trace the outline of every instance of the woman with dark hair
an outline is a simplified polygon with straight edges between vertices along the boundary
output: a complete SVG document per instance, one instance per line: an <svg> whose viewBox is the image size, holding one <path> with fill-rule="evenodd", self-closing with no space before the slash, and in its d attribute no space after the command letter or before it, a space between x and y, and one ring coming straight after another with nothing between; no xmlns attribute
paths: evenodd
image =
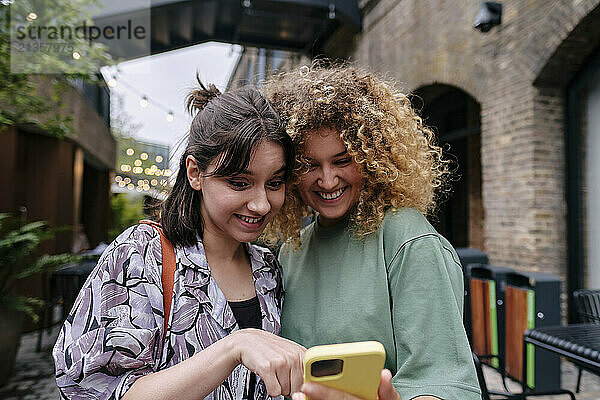
<svg viewBox="0 0 600 400"><path fill-rule="evenodd" d="M163 302L161 237L152 226L145 224L130 227L117 237L106 250L84 286L63 326L53 352L61 399L87 399L258 399L289 394L298 390L302 382L303 347L278 336L283 293L281 267L269 250L249 243L258 238L284 203L286 181L291 174L295 155L290 138L282 130L278 115L258 91L247 88L221 95L213 84L208 88L200 87L189 95L187 104L190 112L196 111L174 186L161 208L159 218L165 235L175 249L175 269L170 317L166 322Z"/></svg>

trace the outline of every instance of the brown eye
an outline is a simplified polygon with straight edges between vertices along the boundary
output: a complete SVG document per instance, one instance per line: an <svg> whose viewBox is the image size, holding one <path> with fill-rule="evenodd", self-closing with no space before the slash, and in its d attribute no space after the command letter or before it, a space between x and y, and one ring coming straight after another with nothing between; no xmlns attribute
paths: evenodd
<svg viewBox="0 0 600 400"><path fill-rule="evenodd" d="M244 181L231 179L227 179L227 183L235 190L241 190L245 189L248 185L248 183Z"/></svg>
<svg viewBox="0 0 600 400"><path fill-rule="evenodd" d="M285 183L283 179L278 179L271 181L268 185L271 190L278 190L283 187Z"/></svg>
<svg viewBox="0 0 600 400"><path fill-rule="evenodd" d="M352 161L351 157L345 157L347 158L340 159L335 161L334 164L337 165L344 165L348 164Z"/></svg>

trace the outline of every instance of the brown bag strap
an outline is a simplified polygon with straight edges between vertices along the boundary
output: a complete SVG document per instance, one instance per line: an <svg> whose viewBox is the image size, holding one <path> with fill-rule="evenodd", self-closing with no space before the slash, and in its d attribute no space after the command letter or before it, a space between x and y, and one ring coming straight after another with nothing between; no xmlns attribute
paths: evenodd
<svg viewBox="0 0 600 400"><path fill-rule="evenodd" d="M174 276L176 265L176 263L174 247L166 237L160 224L154 221L148 220L140 220L139 224L148 224L157 230L160 235L161 242L162 262L162 278L161 276L163 291L164 319L164 334L166 339L167 327L170 315L174 281Z"/></svg>

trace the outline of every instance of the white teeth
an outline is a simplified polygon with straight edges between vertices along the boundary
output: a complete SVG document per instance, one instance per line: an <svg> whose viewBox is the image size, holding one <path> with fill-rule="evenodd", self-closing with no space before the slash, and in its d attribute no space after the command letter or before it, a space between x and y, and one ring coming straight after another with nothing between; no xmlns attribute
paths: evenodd
<svg viewBox="0 0 600 400"><path fill-rule="evenodd" d="M245 216L239 215L239 218L246 222L253 224L257 223L262 220L262 217L258 218L252 218Z"/></svg>
<svg viewBox="0 0 600 400"><path fill-rule="evenodd" d="M323 199L330 200L337 198L344 192L345 188L343 188L333 192L329 193L321 192L317 192L319 196L323 198Z"/></svg>

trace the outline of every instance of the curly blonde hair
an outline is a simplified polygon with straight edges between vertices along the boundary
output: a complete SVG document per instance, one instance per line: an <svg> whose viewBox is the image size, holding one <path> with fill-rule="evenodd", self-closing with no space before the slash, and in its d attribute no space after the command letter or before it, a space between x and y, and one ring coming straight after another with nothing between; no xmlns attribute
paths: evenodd
<svg viewBox="0 0 600 400"><path fill-rule="evenodd" d="M372 233L382 224L386 211L412 206L428 216L435 208L436 192L445 187L446 176L449 172L448 163L442 157L442 149L435 144L435 136L431 129L424 126L422 120L414 110L408 97L372 73L350 65L327 66L322 62L302 67L298 70L277 75L265 84L264 91L267 98L279 114L297 149L296 161L291 182L287 187L286 200L281 212L276 216L267 235L271 237L277 232L281 240L291 239L297 249L300 244L300 230L302 218L312 213L301 200L297 188L299 178L307 169L307 161L304 155L304 144L310 133L323 128L329 128L338 132L353 160L361 166L364 183L350 220L353 232L359 237Z"/></svg>

